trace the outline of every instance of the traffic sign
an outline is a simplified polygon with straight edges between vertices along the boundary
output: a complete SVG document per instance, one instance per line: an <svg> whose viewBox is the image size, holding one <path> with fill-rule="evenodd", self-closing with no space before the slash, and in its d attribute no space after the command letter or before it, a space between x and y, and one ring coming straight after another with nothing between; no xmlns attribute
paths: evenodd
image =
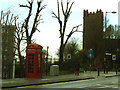
<svg viewBox="0 0 120 90"><path fill-rule="evenodd" d="M112 60L116 60L116 55L114 55L116 54L112 55Z"/></svg>
<svg viewBox="0 0 120 90"><path fill-rule="evenodd" d="M67 59L71 59L71 54L68 54L67 57Z"/></svg>
<svg viewBox="0 0 120 90"><path fill-rule="evenodd" d="M89 50L88 51L88 58L93 58L93 50L91 49Z"/></svg>

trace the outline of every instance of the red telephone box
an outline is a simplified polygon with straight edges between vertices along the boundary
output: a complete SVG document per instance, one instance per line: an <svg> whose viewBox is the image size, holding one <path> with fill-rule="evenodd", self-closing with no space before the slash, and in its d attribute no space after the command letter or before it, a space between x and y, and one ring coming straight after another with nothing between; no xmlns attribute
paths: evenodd
<svg viewBox="0 0 120 90"><path fill-rule="evenodd" d="M43 47L37 44L31 44L27 46L26 49L26 77L29 78L38 78L38 77L42 78L42 49Z"/></svg>

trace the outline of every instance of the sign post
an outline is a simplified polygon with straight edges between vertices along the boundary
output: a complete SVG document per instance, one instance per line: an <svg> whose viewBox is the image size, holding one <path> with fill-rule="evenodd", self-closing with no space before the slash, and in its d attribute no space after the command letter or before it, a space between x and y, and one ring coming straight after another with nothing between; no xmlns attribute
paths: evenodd
<svg viewBox="0 0 120 90"><path fill-rule="evenodd" d="M92 63L91 59L93 58L93 50L91 49L89 50L88 51L88 58L90 58L90 73L91 71L91 63L92 65L91 61Z"/></svg>
<svg viewBox="0 0 120 90"><path fill-rule="evenodd" d="M117 75L117 66L116 59L116 55L114 53L112 56L112 60L115 61L114 63L114 67Z"/></svg>
<svg viewBox="0 0 120 90"><path fill-rule="evenodd" d="M93 58L93 50L91 49L89 50L88 51L88 58Z"/></svg>

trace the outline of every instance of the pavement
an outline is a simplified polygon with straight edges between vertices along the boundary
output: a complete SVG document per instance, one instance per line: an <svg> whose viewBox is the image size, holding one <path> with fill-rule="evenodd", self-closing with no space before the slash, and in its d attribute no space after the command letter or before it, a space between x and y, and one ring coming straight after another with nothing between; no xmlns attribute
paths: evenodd
<svg viewBox="0 0 120 90"><path fill-rule="evenodd" d="M42 78L21 78L7 79L2 79L2 88L11 88L18 87L27 86L36 85L49 84L53 83L66 82L80 80L92 79L99 78L106 78L116 76L119 76L120 74L119 72L117 75L116 74L116 72L110 72L107 74L102 73L104 72L100 72L100 74L98 77L98 72L94 71L91 72L89 71L86 72L78 74L80 75L78 76L74 74L61 75L55 76L49 76L51 75L47 76L43 76Z"/></svg>

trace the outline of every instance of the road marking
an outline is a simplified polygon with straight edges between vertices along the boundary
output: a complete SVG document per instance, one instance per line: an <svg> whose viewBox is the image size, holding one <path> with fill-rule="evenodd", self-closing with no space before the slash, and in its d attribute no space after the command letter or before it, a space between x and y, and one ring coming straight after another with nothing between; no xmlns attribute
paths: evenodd
<svg viewBox="0 0 120 90"><path fill-rule="evenodd" d="M45 86L57 85L64 84L70 83L68 84L75 82L81 82L86 81L93 80L95 79L91 79L87 80L80 80L76 81L66 82L55 83L49 84L37 85L28 86L20 87L16 87L19 88L28 88L26 87L30 88L29 87L42 86L44 87ZM44 80L45 80L45 79L44 78Z"/></svg>
<svg viewBox="0 0 120 90"><path fill-rule="evenodd" d="M78 88L86 88L86 86L82 86L80 87L75 87Z"/></svg>
<svg viewBox="0 0 120 90"><path fill-rule="evenodd" d="M49 84L39 85L42 86L46 86L59 84L63 84L76 82L81 82L86 81L93 80L95 79L91 79L87 80L83 80L73 81L68 82L66 81L67 82L62 82Z"/></svg>
<svg viewBox="0 0 120 90"><path fill-rule="evenodd" d="M100 86L102 84L95 84Z"/></svg>
<svg viewBox="0 0 120 90"><path fill-rule="evenodd" d="M40 79L43 80L50 80L48 79Z"/></svg>
<svg viewBox="0 0 120 90"><path fill-rule="evenodd" d="M114 83L116 82L111 82Z"/></svg>
<svg viewBox="0 0 120 90"><path fill-rule="evenodd" d="M106 88L108 87L111 88L115 88L117 86L115 85L111 85L107 86L103 86Z"/></svg>
<svg viewBox="0 0 120 90"><path fill-rule="evenodd" d="M25 86L21 87L15 87L18 88L27 88L36 87L34 86Z"/></svg>

